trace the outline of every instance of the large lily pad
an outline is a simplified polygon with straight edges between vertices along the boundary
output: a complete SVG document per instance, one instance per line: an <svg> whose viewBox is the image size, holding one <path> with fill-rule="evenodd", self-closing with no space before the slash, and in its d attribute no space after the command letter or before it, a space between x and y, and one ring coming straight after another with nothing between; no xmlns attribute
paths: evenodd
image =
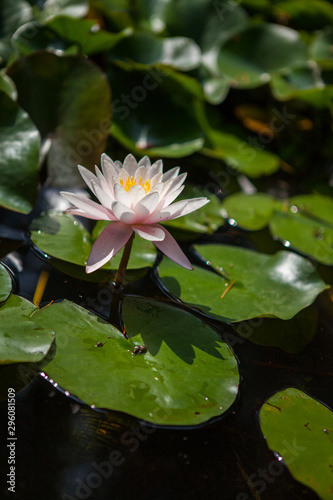
<svg viewBox="0 0 333 500"><path fill-rule="evenodd" d="M38 176L39 144L40 140L38 131L26 113L13 101L4 92L0 91L0 106L2 111L0 118L0 145L2 153L0 157L0 172L1 176L0 191L0 205L11 210L26 213L32 210L37 196Z"/></svg>
<svg viewBox="0 0 333 500"><path fill-rule="evenodd" d="M229 77L232 81L234 85L241 87L254 87L266 83L270 78L270 74L305 64L308 59L306 45L302 40L298 32L289 28L269 23L248 24L236 34L238 36L232 37L223 44L219 56L219 66L221 73Z"/></svg>
<svg viewBox="0 0 333 500"><path fill-rule="evenodd" d="M113 68L109 73L109 78L113 93L113 122L110 134L129 150L140 156L145 154L157 157L176 157L185 156L201 149L204 141L203 133L192 112L192 107L188 105L190 100L194 99L190 93L184 91L175 79L168 78L167 74L156 70L128 72Z"/></svg>
<svg viewBox="0 0 333 500"><path fill-rule="evenodd" d="M104 150L109 131L111 110L110 95L110 89L104 75L98 67L86 58L72 55L61 56L45 51L38 51L18 59L6 70L18 89L18 100L20 104L29 114L31 118L37 126L43 138L51 140L50 148L47 158L48 170L54 185L76 185L82 181L77 169L77 164L84 164L87 168L99 163L99 157Z"/></svg>
<svg viewBox="0 0 333 500"><path fill-rule="evenodd" d="M245 249L226 245L205 245L196 248L220 275L195 267L194 271L190 272L177 266L168 259L164 259L159 267L159 274L165 287L187 304L200 309L205 313L224 321L236 322L260 316L289 319L313 302L318 294L328 287L320 278L312 264L304 258L290 252L282 251L272 255L268 255Z"/></svg>
<svg viewBox="0 0 333 500"><path fill-rule="evenodd" d="M95 226L91 236L83 224L70 215L54 212L49 212L33 220L31 227L31 237L33 242L37 246L46 254L66 262L82 266L86 265L93 243L109 222L99 221ZM138 269L144 267L151 266L155 261L157 252L155 246L150 242L137 237L134 241L128 266L129 269ZM121 250L117 255L106 264L102 269L111 269L116 270L120 263L122 252Z"/></svg>
<svg viewBox="0 0 333 500"><path fill-rule="evenodd" d="M52 324L56 331L56 354L49 364L43 368L44 372L62 387L88 404L125 412L152 423L166 425L191 425L200 423L225 412L235 400L239 379L236 359L229 348L212 329L195 317L177 308L149 299L126 298L123 307L123 316L130 339L126 340L114 327L76 305L66 301L42 309L32 317L39 326L46 327ZM147 345L147 353L136 355L132 353L134 345ZM97 348L98 342L104 344Z"/></svg>
<svg viewBox="0 0 333 500"><path fill-rule="evenodd" d="M65 16L56 16L47 23L47 27L54 31L58 36L67 41L78 46L81 54L85 54L89 55L98 52L104 52L108 51L112 48L124 38L130 34L131 30L126 29L122 32L116 33L111 33L101 29L99 25L95 20L85 19L76 19Z"/></svg>
<svg viewBox="0 0 333 500"><path fill-rule="evenodd" d="M312 308L306 308L300 312L288 321L275 318L258 318L238 323L234 327L238 333L252 342L261 345L279 347L285 351L291 353L298 353L303 351L316 334L318 322L318 312Z"/></svg>
<svg viewBox="0 0 333 500"><path fill-rule="evenodd" d="M10 276L7 270L0 263L0 302L2 302L6 300L9 296L11 292L12 288L12 281Z"/></svg>
<svg viewBox="0 0 333 500"><path fill-rule="evenodd" d="M225 198L223 205L227 212L227 217L234 220L240 227L249 230L258 230L268 225L273 236L283 242L286 246L290 246L326 265L333 265L333 202L332 198L318 194L296 196L286 200L278 200L268 195L263 194L249 195L238 193Z"/></svg>
<svg viewBox="0 0 333 500"><path fill-rule="evenodd" d="M49 350L54 339L54 334L52 326L40 327L30 319L32 314L37 310L36 306L23 298L12 295L0 308L0 364L6 364L20 362L34 362L41 361L46 355Z"/></svg>
<svg viewBox="0 0 333 500"><path fill-rule="evenodd" d="M324 500L329 500L332 496L332 447L333 415L331 411L322 404L301 391L293 388L289 388L275 394L265 403L260 412L261 428L269 447L281 457L294 477L299 481L311 488Z"/></svg>

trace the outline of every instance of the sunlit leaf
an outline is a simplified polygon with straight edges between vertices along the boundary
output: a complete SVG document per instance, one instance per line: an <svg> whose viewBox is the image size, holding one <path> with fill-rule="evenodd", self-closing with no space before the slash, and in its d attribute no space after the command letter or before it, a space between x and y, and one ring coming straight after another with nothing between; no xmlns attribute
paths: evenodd
<svg viewBox="0 0 333 500"><path fill-rule="evenodd" d="M0 156L0 172L1 176L0 191L0 205L4 207L18 212L27 213L31 211L37 196L38 178L38 171L39 149L40 139L38 131L26 113L13 101L4 92L0 91L0 106L2 111L0 117L0 147L2 152Z"/></svg>
<svg viewBox="0 0 333 500"><path fill-rule="evenodd" d="M277 203L271 196L261 193L250 195L246 195L242 193L237 193L228 197L223 201L223 206L227 212L228 219L233 219L238 225L245 229L252 230L260 230L268 224L273 214L274 209Z"/></svg>
<svg viewBox="0 0 333 500"><path fill-rule="evenodd" d="M295 479L309 487L317 493L322 500L330 500L332 493L332 443L333 421L332 413L327 407L298 389L289 388L277 393L265 403L260 412L261 428L269 447L281 457Z"/></svg>
<svg viewBox="0 0 333 500"><path fill-rule="evenodd" d="M77 47L73 47L71 43L61 39L54 31L47 26L36 21L33 21L20 26L13 35L12 39L12 43L16 50L22 55L26 55L38 50L46 50L57 53L74 51L74 54L78 52Z"/></svg>
<svg viewBox="0 0 333 500"><path fill-rule="evenodd" d="M281 251L272 256L237 247L224 245L204 245L196 248L200 253L221 275L216 274L197 267L191 272L176 265L165 257L159 267L159 275L165 287L183 302L223 321L237 322L256 317L275 317L283 319L289 319L313 302L318 294L329 287L320 278L315 269L309 261L291 252Z"/></svg>
<svg viewBox="0 0 333 500"><path fill-rule="evenodd" d="M0 308L0 364L6 364L20 362L32 362L41 361L45 356L49 350L54 338L54 333L51 325L45 328L37 325L31 320L31 316L37 308L25 299L12 295Z"/></svg>
<svg viewBox="0 0 333 500"><path fill-rule="evenodd" d="M100 220L95 226L92 237L83 224L71 216L62 213L50 212L33 220L31 227L31 236L33 243L46 254L66 262L82 266L86 265L93 243L108 223ZM134 241L128 266L129 269L136 269L153 265L156 258L156 247L150 242L137 237ZM122 252L122 250L102 268L103 270L110 269L116 270L120 263ZM70 272L70 268L62 266L65 271L67 268Z"/></svg>
<svg viewBox="0 0 333 500"><path fill-rule="evenodd" d="M88 404L124 412L153 423L165 425L192 425L203 422L226 411L235 400L239 379L236 359L228 347L213 330L193 316L169 305L149 299L126 298L123 307L123 316L130 339L126 340L120 332L94 315L67 301L44 308L32 317L40 327L54 326L56 333L56 354L49 364L43 368L44 372L62 387ZM145 345L148 351L143 354L131 354L135 345ZM98 347L99 342L104 345Z"/></svg>

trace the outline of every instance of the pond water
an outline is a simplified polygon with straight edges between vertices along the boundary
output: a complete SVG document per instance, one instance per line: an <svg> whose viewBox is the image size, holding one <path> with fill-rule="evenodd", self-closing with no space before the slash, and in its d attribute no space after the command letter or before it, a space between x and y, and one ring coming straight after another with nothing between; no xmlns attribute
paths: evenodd
<svg viewBox="0 0 333 500"><path fill-rule="evenodd" d="M326 296L320 295L310 308L314 315L318 311L318 322L316 334L302 352L291 354L277 347L259 345L236 333L232 326L192 311L211 325L230 346L235 354L239 364L240 380L239 392L234 403L224 414L198 426L182 427L159 427L121 413L94 409L73 398L64 388L56 387L45 377L39 375L31 364L20 369L13 367L16 378L31 383L17 395L16 406L17 452L17 488L15 499L73 499L120 500L129 498L162 500L184 498L202 499L211 498L243 500L252 498L283 499L314 499L319 498L313 491L294 479L286 466L274 467L280 458L270 450L260 428L259 411L266 401L275 393L289 387L298 388L328 406L332 404L329 376L332 363L331 341L333 332ZM48 279L40 306L65 298L78 304L84 303L87 297L96 296L100 285L72 278L58 270L27 241L1 260L14 275L15 293L32 301L41 270L47 271ZM204 240L259 248L265 245L265 232L259 232L252 241L240 229L229 227L221 230L215 235ZM125 288L124 295L165 298L165 292L150 270L147 275ZM6 403L1 401L1 424L5 425ZM3 252L18 246L12 236ZM10 368L5 373L7 386L13 374ZM99 314L108 316L108 307Z"/></svg>

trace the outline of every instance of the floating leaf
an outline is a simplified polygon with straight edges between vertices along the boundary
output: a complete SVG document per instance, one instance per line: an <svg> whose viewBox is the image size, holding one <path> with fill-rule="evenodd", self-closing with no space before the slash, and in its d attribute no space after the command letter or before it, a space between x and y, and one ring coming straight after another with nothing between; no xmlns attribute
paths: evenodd
<svg viewBox="0 0 333 500"><path fill-rule="evenodd" d="M16 50L22 55L26 55L38 50L47 50L59 54L59 52L66 52L73 51L77 54L77 48L72 45L71 43L61 39L55 32L46 25L44 25L36 21L33 21L20 26L13 35L12 39L12 43Z"/></svg>
<svg viewBox="0 0 333 500"><path fill-rule="evenodd" d="M270 74L291 68L297 67L306 63L308 58L306 46L297 31L286 27L268 23L260 23L247 25L242 29L238 31L237 36L233 36L224 43L220 51L218 63L221 73L230 78L233 84L239 87L251 88L267 83L270 79Z"/></svg>
<svg viewBox="0 0 333 500"><path fill-rule="evenodd" d="M80 53L89 55L99 52L105 52L110 50L116 45L125 37L129 36L131 30L127 29L122 32L116 33L111 33L101 29L100 25L95 20L85 19L76 19L65 16L55 16L45 25L52 30L61 38L68 41L72 44L76 44L80 49Z"/></svg>
<svg viewBox="0 0 333 500"><path fill-rule="evenodd" d="M237 193L228 197L223 201L223 206L227 212L229 219L233 219L241 227L248 230L259 230L265 227L269 222L273 214L274 209L277 203L271 196L261 193L250 195L246 195L242 193Z"/></svg>
<svg viewBox="0 0 333 500"><path fill-rule="evenodd" d="M63 15L69 16L75 18L79 18L84 17L88 12L89 6L87 0L46 0L42 5L42 9L39 16L43 19L47 19L54 16Z"/></svg>
<svg viewBox="0 0 333 500"><path fill-rule="evenodd" d="M0 17L1 21L0 26L0 65L9 60L13 49L11 43L11 36L21 25L29 21L32 16L32 8L28 1L24 0L18 0L14 2L11 0L1 0L0 5Z"/></svg>
<svg viewBox="0 0 333 500"><path fill-rule="evenodd" d="M43 368L47 375L62 387L88 404L124 412L153 423L165 425L192 425L200 423L225 412L236 399L239 378L236 359L228 347L215 332L197 318L177 308L149 299L137 299L126 297L123 307L123 315L130 341L126 340L121 333L112 326L78 306L66 301L42 309L32 317L41 328L53 324L56 331L56 354L49 364ZM131 354L135 345L147 345L147 353L138 355ZM104 345L97 347L98 341Z"/></svg>
<svg viewBox="0 0 333 500"><path fill-rule="evenodd" d="M147 66L159 64L166 65L184 71L188 71L197 67L200 62L201 53L199 48L192 39L184 37L160 38L150 33L139 32L134 34L119 44L115 52L115 57L129 61L128 60Z"/></svg>
<svg viewBox="0 0 333 500"><path fill-rule="evenodd" d="M31 316L38 308L23 298L12 295L0 308L0 364L6 364L20 362L34 362L41 361L45 356L49 350L54 338L53 327L50 325L44 328L36 325L31 319Z"/></svg>
<svg viewBox="0 0 333 500"><path fill-rule="evenodd" d="M275 155L269 152L258 149L231 133L227 133L221 130L210 130L208 134L209 144L202 150L203 154L216 158L223 159L228 165L250 177L255 178L264 175L270 175L279 169L280 163L280 159Z"/></svg>
<svg viewBox="0 0 333 500"><path fill-rule="evenodd" d="M283 241L285 245L293 247L304 254L312 257L322 264L329 265L333 265L333 228L325 224L325 221L317 221L299 212L292 213L292 207L286 212L275 212L270 222L270 230L273 235Z"/></svg>
<svg viewBox="0 0 333 500"><path fill-rule="evenodd" d="M82 266L86 265L93 243L97 238L100 233L106 226L108 222L101 221L96 224L93 232L92 237L83 224L70 215L54 212L49 212L33 220L31 227L31 238L35 245L37 246L46 254L66 262ZM153 264L156 258L156 248L152 243L137 237L134 241L128 266L129 269L135 269L150 266ZM121 251L103 267L102 270L111 269L116 270L120 263L122 252Z"/></svg>
<svg viewBox="0 0 333 500"><path fill-rule="evenodd" d="M315 335L317 330L318 316L317 311L309 308L305 308L290 320L280 320L276 318L258 318L236 324L235 329L239 334L253 342L260 345L279 347L285 351L291 353L298 353L303 351Z"/></svg>
<svg viewBox="0 0 333 500"><path fill-rule="evenodd" d="M333 30L332 26L329 26L322 31L318 33L313 42L310 48L310 53L313 58L318 61L324 62L328 60L328 61L333 62L332 44L333 46ZM332 23L333 21L333 6L331 6L332 16Z"/></svg>
<svg viewBox="0 0 333 500"><path fill-rule="evenodd" d="M18 101L28 113L40 131L43 139L51 139L51 144L48 156L48 164L49 174L52 178L53 184L68 186L72 184L76 185L82 181L77 169L77 164L83 164L87 167L92 167L99 162L99 157L104 150L107 137L109 133L111 108L110 99L110 90L104 75L98 67L86 58L72 55L59 56L49 52L40 51L19 58L8 68L7 72L14 82L18 91Z"/></svg>
<svg viewBox="0 0 333 500"><path fill-rule="evenodd" d="M322 404L301 391L293 388L289 388L277 393L265 403L260 412L261 428L269 447L281 457L295 479L313 489L322 500L329 500L332 495L332 443L333 423L332 412Z"/></svg>
<svg viewBox="0 0 333 500"><path fill-rule="evenodd" d="M273 236L281 240L286 246L290 246L326 265L333 265L333 202L332 198L318 194L296 196L282 202L268 195L262 194L248 195L238 193L225 198L223 205L227 212L228 219L232 219L241 227L248 230L258 230L268 225Z"/></svg>
<svg viewBox="0 0 333 500"><path fill-rule="evenodd" d="M216 274L197 267L191 272L177 266L165 257L159 267L159 274L165 287L184 302L202 310L206 314L211 315L223 321L235 322L259 316L289 319L313 302L318 294L329 287L321 280L310 262L303 258L290 252L282 251L272 255L268 255L232 246L204 245L197 248L201 253L221 275Z"/></svg>
<svg viewBox="0 0 333 500"><path fill-rule="evenodd" d="M12 281L10 276L8 272L5 268L5 267L0 264L0 302L2 302L6 300L9 296L11 292L12 288Z"/></svg>
<svg viewBox="0 0 333 500"><path fill-rule="evenodd" d="M0 158L0 172L1 176L0 193L0 205L8 209L23 213L27 213L31 211L33 207L37 196L39 148L40 140L38 131L26 113L13 101L4 92L0 91L0 106L2 110L0 118L0 147L2 152Z"/></svg>
<svg viewBox="0 0 333 500"><path fill-rule="evenodd" d="M204 141L203 134L199 125L192 114L191 107L186 105L193 96L183 90L179 84L165 74L156 70L128 72L114 69L108 73L113 93L113 123L110 134L128 149L140 156L146 155L158 157L178 157L187 155L201 149Z"/></svg>

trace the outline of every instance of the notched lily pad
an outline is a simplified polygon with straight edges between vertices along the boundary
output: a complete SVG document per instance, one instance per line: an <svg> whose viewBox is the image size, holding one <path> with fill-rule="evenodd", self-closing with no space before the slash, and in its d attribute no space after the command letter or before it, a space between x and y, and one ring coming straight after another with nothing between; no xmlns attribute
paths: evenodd
<svg viewBox="0 0 333 500"><path fill-rule="evenodd" d="M35 362L40 361L45 357L49 350L54 339L54 332L51 325L45 328L37 325L31 318L32 314L38 309L27 300L17 296L12 295L0 308L0 364L5 364L21 362Z"/></svg>
<svg viewBox="0 0 333 500"><path fill-rule="evenodd" d="M271 397L263 406L260 411L261 428L269 447L281 457L295 479L313 489L322 500L329 500L332 495L332 457L333 413L321 403L299 390L292 388L287 388Z"/></svg>
<svg viewBox="0 0 333 500"><path fill-rule="evenodd" d="M290 252L282 251L272 255L268 255L232 246L204 245L196 248L220 275L195 267L194 271L190 272L176 265L167 259L163 259L159 267L159 274L165 287L184 302L201 310L205 313L223 321L237 322L260 316L290 319L301 310L311 304L319 293L329 287L323 282L310 262L303 258Z"/></svg>
<svg viewBox="0 0 333 500"><path fill-rule="evenodd" d="M122 254L122 250L102 268L91 276L87 276L82 267L86 265L93 243L108 223L104 221L97 221L91 236L83 224L71 216L63 213L55 212L49 212L33 220L31 227L31 238L34 244L46 254L57 259L53 264L65 272L81 279L94 280L103 280L108 278L107 270L117 270L119 265ZM156 248L152 243L137 237L134 241L128 267L127 280L137 279L141 274L133 273L133 270L151 266L155 261L157 253ZM81 270L76 267L81 265Z"/></svg>
<svg viewBox="0 0 333 500"><path fill-rule="evenodd" d="M194 425L205 421L226 411L236 398L239 380L237 362L231 350L212 329L189 313L152 299L142 299L126 297L124 301L123 314L129 339L125 339L119 331L109 324L78 306L67 301L44 308L34 315L34 321L43 328L53 324L56 332L56 355L43 369L45 373L61 386L90 405L124 412L153 423L164 425ZM147 347L140 356L133 354L133 348L142 345Z"/></svg>

